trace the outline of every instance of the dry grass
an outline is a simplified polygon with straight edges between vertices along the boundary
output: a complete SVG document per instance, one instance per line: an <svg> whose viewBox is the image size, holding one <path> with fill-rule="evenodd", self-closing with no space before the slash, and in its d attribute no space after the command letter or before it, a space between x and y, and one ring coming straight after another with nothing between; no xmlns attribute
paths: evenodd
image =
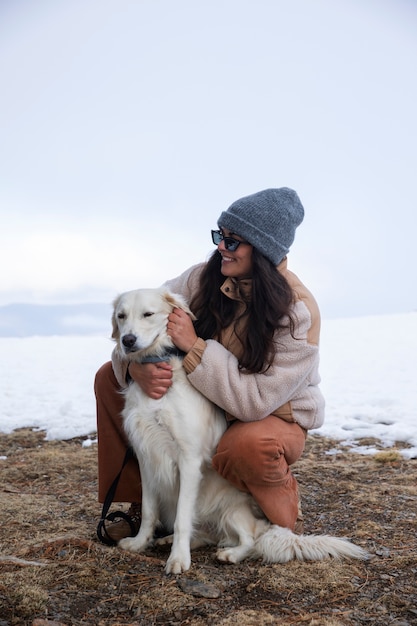
<svg viewBox="0 0 417 626"><path fill-rule="evenodd" d="M96 501L96 448L82 448L80 440L45 442L42 433L24 429L0 437L0 454L8 457L0 462L2 480L0 490L0 626L18 625L43 626L50 622L70 625L127 626L151 625L200 626L208 624L221 626L268 625L344 626L365 624L405 626L417 623L417 461L404 461L397 450L383 451L371 458L353 454L335 442L316 437L308 438L305 455L295 468L302 494L306 533L329 533L348 536L371 552L371 558L365 563L331 561L267 566L255 561L234 566L216 563L212 549L194 552L192 570L180 576L167 577L162 570L167 554L162 548L141 556L102 546L95 538L95 530L101 507ZM325 454L330 449L337 449L337 454Z"/></svg>

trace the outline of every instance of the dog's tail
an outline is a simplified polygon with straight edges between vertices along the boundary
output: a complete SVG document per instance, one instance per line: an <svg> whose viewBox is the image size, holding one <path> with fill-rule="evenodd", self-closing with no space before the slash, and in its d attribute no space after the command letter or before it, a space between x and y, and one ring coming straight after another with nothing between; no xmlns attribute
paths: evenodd
<svg viewBox="0 0 417 626"><path fill-rule="evenodd" d="M336 559L345 558L365 559L369 556L365 550L355 545L345 538L340 538L324 535L296 535L289 529L273 525L256 540L252 553L253 558L263 557L264 562L273 563L284 563L296 559L301 561L312 560L322 560L331 557Z"/></svg>

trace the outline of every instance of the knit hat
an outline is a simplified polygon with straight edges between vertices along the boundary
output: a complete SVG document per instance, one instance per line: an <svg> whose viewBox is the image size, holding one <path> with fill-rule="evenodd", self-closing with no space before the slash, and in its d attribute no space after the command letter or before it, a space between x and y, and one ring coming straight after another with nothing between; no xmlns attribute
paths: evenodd
<svg viewBox="0 0 417 626"><path fill-rule="evenodd" d="M256 248L275 265L279 264L289 251L290 247L294 240L296 227L300 225L304 217L304 209L296 192L289 188L284 187L264 190L237 200L226 211L222 212L218 221L218 226L229 230L233 233L243 238Z"/></svg>

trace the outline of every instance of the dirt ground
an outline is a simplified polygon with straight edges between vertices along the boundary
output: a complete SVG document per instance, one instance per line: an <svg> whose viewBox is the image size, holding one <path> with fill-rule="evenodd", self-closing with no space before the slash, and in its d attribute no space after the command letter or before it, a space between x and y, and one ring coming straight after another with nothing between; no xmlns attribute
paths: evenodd
<svg viewBox="0 0 417 626"><path fill-rule="evenodd" d="M301 490L306 533L326 533L347 536L370 552L367 562L348 561L294 562L283 565L265 565L260 562L226 565L215 562L213 549L194 551L192 567L186 574L166 577L163 567L168 552L161 547L140 556L102 545L96 540L95 529L102 507L96 502L96 447L82 447L82 439L45 442L44 433L23 429L8 435L0 435L0 625L56 626L60 625L137 626L142 625L201 626L206 624L223 626L268 625L344 626L357 625L405 626L417 623L417 460L403 460L396 449L383 451L373 456L362 456L351 452L338 443L316 436L309 436L304 458L293 467Z"/></svg>

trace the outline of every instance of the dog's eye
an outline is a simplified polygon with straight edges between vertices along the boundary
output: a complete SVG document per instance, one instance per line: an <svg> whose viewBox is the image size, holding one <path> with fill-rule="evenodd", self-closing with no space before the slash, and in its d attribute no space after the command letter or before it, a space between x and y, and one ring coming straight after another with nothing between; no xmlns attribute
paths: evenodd
<svg viewBox="0 0 417 626"><path fill-rule="evenodd" d="M153 316L155 314L152 312L145 312L144 315L145 318Z"/></svg>
<svg viewBox="0 0 417 626"><path fill-rule="evenodd" d="M120 314L119 312L117 316L119 320L123 320L126 319L126 314L121 312Z"/></svg>

